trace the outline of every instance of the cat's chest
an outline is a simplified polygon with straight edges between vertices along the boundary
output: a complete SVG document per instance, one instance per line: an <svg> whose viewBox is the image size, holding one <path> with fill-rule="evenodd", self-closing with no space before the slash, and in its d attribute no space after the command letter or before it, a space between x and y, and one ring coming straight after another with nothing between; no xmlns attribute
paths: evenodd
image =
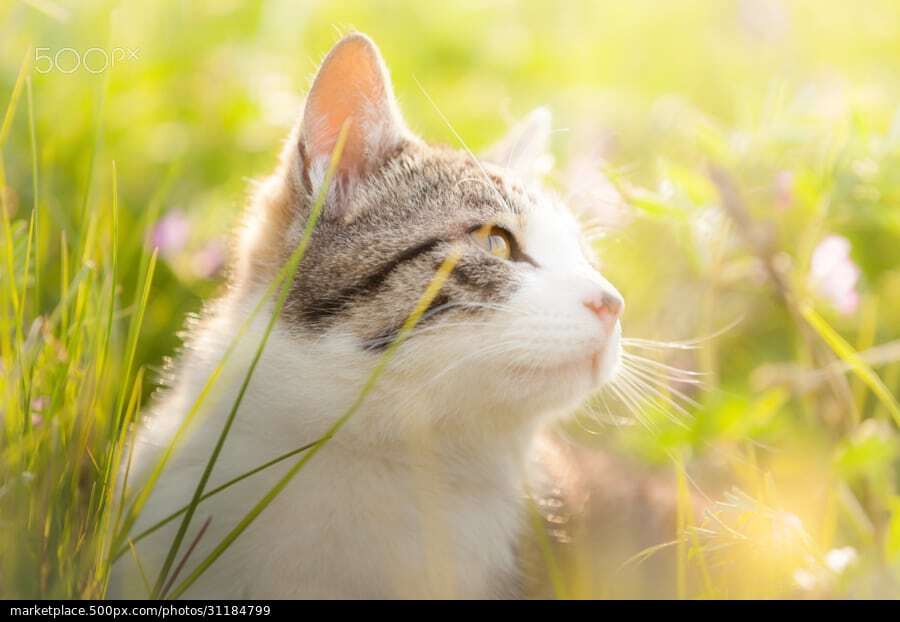
<svg viewBox="0 0 900 622"><path fill-rule="evenodd" d="M462 479L437 469L412 468L327 449L318 454L226 554L194 596L205 596L204 588L219 593L224 585L257 597L310 597L487 598L517 595L518 573L517 547L524 522L524 500L519 487L508 481ZM217 508L220 518L234 507ZM241 490L239 494L252 497L253 490Z"/></svg>
<svg viewBox="0 0 900 622"><path fill-rule="evenodd" d="M401 468L379 465L358 465L362 470L346 471L341 489L331 488L322 492L324 504L332 509L330 516L320 516L319 546L331 552L329 560L336 573L342 574L343 585L356 584L358 592L420 597L488 597L508 594L510 581L516 574L516 546L521 534L524 516L524 498L519 487L509 480L461 480L439 470ZM353 568L352 578L347 576L347 568ZM324 461L319 467L328 468Z"/></svg>

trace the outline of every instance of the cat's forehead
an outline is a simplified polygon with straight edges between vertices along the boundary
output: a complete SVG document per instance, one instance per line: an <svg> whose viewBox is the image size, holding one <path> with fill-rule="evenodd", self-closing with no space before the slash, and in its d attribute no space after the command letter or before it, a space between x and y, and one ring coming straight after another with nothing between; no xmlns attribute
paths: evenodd
<svg viewBox="0 0 900 622"><path fill-rule="evenodd" d="M491 222L512 227L521 226L534 211L542 209L546 202L539 189L505 168L478 160L465 151L420 145L411 145L383 167L381 173L361 190L355 212L366 221L369 217L399 220L410 224L423 221L437 221L447 225L475 225Z"/></svg>

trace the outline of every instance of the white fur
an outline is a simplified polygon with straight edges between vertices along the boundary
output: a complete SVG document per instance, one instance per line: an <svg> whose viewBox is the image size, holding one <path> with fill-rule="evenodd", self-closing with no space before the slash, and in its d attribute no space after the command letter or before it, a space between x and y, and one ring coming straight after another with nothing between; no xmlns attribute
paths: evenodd
<svg viewBox="0 0 900 622"><path fill-rule="evenodd" d="M187 593L187 597L485 597L498 595L497 586L516 572L515 546L525 524L526 460L537 429L550 415L568 411L613 373L619 357L619 325L606 326L582 304L588 296L612 288L587 262L573 218L549 201L526 219L522 245L541 267L527 269L523 285L505 307L467 323L452 320L426 328L399 349L395 359L361 409ZM279 321L264 352L207 489L321 436L354 400L378 357L361 350L356 339L336 331L317 337L293 334ZM217 304L186 347L177 381L138 436L133 481L140 481L159 457L260 294L235 291ZM272 310L259 314L231 358L201 414L167 466L134 533L187 504L216 440ZM182 575L182 579L296 461L295 457L202 502L181 552L208 516L213 520ZM178 525L177 520L136 547L152 583ZM126 557L115 566L114 596L143 596L133 560ZM601 366L592 369L590 359L599 352Z"/></svg>

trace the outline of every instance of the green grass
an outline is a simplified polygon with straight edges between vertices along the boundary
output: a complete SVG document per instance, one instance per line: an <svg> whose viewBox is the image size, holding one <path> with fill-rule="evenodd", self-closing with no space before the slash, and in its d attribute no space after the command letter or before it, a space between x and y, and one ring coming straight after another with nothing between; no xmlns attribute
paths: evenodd
<svg viewBox="0 0 900 622"><path fill-rule="evenodd" d="M633 383L611 407L625 417L631 405L646 425L616 427L587 422L602 438L570 425L586 444L609 445L672 476L677 513L675 530L651 549L634 545L628 569L671 549L677 566L669 590L680 597L897 596L900 567L900 363L890 349L900 338L900 6L890 0L834 1L736 2L552 2L435 4L395 1L388 12L361 0L337 3L159 3L117 6L107 2L0 3L0 545L0 597L102 597L110 561L132 550L126 534L146 501L149 488L124 503L114 495L130 433L150 399L164 358L175 351L182 320L221 287L221 273L203 267L236 222L249 178L267 173L296 114L308 77L341 28L359 27L381 44L410 124L430 140L460 146L442 117L476 150L497 138L507 121L545 103L557 114L552 183L566 193L572 164L588 162L592 173L604 173L631 205L624 222L598 243L606 273L627 298L626 335L671 342L718 334L681 348L631 350L659 364L698 371L705 387L655 385L656 394ZM843 314L810 282L814 250L831 233L845 238L860 274L857 309ZM616 591L621 574L574 574L569 566L590 566L595 550L575 550L578 562L548 558L558 596L643 595L654 587L640 582ZM102 73L38 71L35 49L138 48L139 54ZM201 482L190 505L168 519L183 521L162 573L145 579L157 596L177 597L197 575L179 573L194 508L211 494L227 494L227 485L208 491ZM187 218L187 241L153 250L153 227L177 209ZM293 473L314 455L322 439L263 465L294 459ZM276 486L215 550L221 552L277 493ZM701 512L688 502L692 495L709 498ZM680 373L638 361L662 374ZM277 305L279 280L269 290Z"/></svg>

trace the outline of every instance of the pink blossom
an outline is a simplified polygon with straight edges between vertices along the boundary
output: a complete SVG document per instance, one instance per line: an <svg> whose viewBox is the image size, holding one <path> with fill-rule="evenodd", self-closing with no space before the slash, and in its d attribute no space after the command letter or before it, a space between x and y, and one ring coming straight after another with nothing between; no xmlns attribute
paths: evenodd
<svg viewBox="0 0 900 622"><path fill-rule="evenodd" d="M49 399L45 396L38 396L40 397L33 398L31 404L31 422L32 426L37 427L43 423L43 417L41 414L49 404Z"/></svg>
<svg viewBox="0 0 900 622"><path fill-rule="evenodd" d="M741 0L738 4L738 22L746 33L762 41L774 42L783 39L790 29L790 17L784 5L782 0Z"/></svg>
<svg viewBox="0 0 900 622"><path fill-rule="evenodd" d="M192 266L194 274L200 278L212 278L221 270L225 262L226 251L224 242L221 238L217 238L210 241L202 248L195 253L192 258Z"/></svg>
<svg viewBox="0 0 900 622"><path fill-rule="evenodd" d="M848 239L838 235L829 235L820 242L813 252L809 277L809 285L815 292L830 303L842 314L849 315L856 311L859 303L859 295L856 289L860 275L860 270L850 257L851 245Z"/></svg>
<svg viewBox="0 0 900 622"><path fill-rule="evenodd" d="M794 177L792 172L788 171L781 171L776 175L774 184L775 188L775 192L776 206L783 211L791 207L794 201Z"/></svg>
<svg viewBox="0 0 900 622"><path fill-rule="evenodd" d="M190 223L183 211L174 208L159 220L153 230L151 240L153 246L159 248L160 254L167 258L172 258L184 249L188 241L190 233Z"/></svg>

